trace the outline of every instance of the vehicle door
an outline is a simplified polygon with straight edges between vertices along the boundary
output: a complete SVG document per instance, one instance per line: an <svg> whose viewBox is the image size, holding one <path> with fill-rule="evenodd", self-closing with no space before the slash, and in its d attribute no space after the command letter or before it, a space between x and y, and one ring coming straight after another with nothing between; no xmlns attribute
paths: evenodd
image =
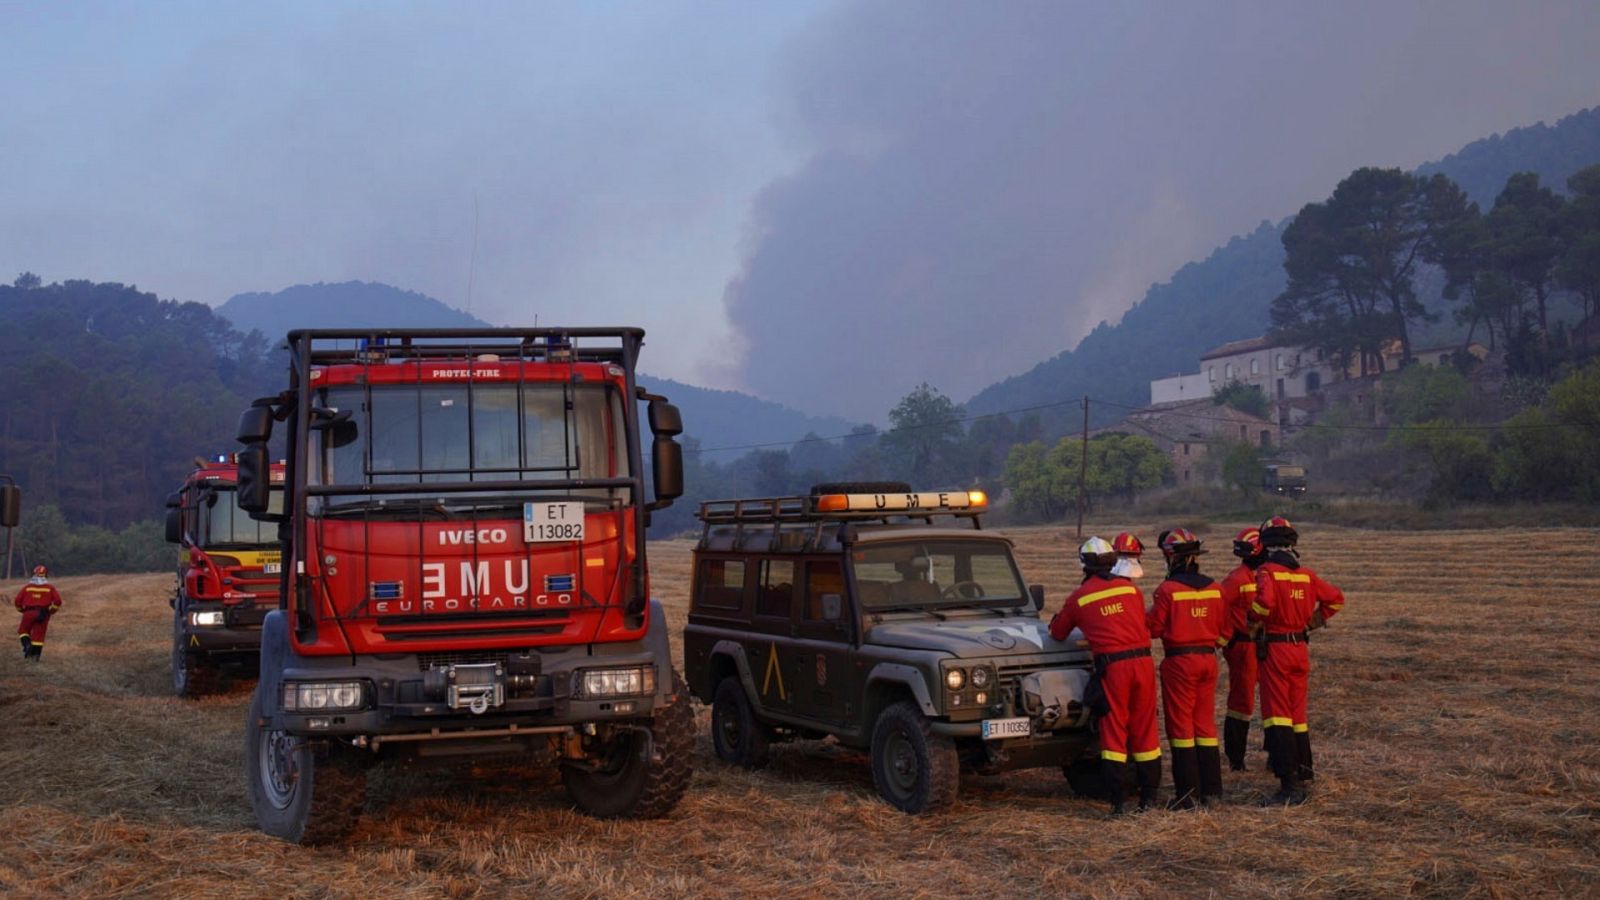
<svg viewBox="0 0 1600 900"><path fill-rule="evenodd" d="M842 565L838 559L815 559L804 562L803 583L795 648L793 680L797 711L808 718L835 723L848 723L856 712L857 676L854 664L852 624L854 617L850 610Z"/></svg>
<svg viewBox="0 0 1600 900"><path fill-rule="evenodd" d="M744 641L745 653L756 688L758 701L763 709L777 713L792 713L795 708L793 680L796 633L796 607L798 567L794 559L778 558L753 559L755 599L750 631Z"/></svg>

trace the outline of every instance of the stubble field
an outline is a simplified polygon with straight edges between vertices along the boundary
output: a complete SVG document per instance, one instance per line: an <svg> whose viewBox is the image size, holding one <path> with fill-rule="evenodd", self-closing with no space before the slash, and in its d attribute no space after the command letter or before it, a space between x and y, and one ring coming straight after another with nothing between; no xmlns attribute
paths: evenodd
<svg viewBox="0 0 1600 900"><path fill-rule="evenodd" d="M14 647L0 656L0 893L9 896L381 897L772 895L975 896L1011 895L1294 894L1495 896L1595 894L1600 884L1600 653L1593 625L1600 620L1600 541L1576 529L1384 533L1308 526L1303 559L1347 592L1348 606L1314 644L1310 713L1319 766L1311 803L1298 809L1257 809L1254 802L1276 787L1255 750L1247 773L1226 773L1227 805L1201 814L1158 812L1106 822L1103 805L1073 798L1058 770L965 778L955 810L935 817L907 818L876 799L865 757L824 742L782 746L768 769L752 774L722 766L710 751L707 710L700 708L695 780L672 816L655 822L601 822L572 812L552 770L534 775L444 769L376 774L363 822L346 845L316 850L289 846L255 832L243 784L241 727L250 684L198 702L172 699L167 686L170 575L62 578L67 605L52 624L43 664L25 665ZM1051 613L1075 582L1069 529L1012 530L1026 577L1046 585ZM683 625L690 544L673 540L652 545L653 582L676 636ZM1210 530L1212 575L1226 573L1229 529Z"/></svg>

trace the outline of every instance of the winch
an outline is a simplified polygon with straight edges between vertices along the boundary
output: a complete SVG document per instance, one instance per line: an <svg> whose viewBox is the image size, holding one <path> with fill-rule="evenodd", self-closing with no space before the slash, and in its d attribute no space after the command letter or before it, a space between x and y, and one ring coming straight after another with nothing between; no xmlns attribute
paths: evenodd
<svg viewBox="0 0 1600 900"><path fill-rule="evenodd" d="M505 669L501 663L462 663L432 666L424 674L424 692L431 697L443 698L451 709L466 709L475 714L482 714L490 708L503 705L505 698Z"/></svg>

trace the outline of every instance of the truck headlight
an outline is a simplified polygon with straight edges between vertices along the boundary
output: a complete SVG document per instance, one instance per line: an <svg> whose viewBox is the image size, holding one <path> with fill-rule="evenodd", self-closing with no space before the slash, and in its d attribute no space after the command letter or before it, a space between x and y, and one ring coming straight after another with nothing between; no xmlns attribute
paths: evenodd
<svg viewBox="0 0 1600 900"><path fill-rule="evenodd" d="M282 708L286 712L326 711L362 709L367 705L366 682L357 680L337 682L285 682L282 686Z"/></svg>
<svg viewBox="0 0 1600 900"><path fill-rule="evenodd" d="M990 671L985 667L980 666L973 669L971 675L971 683L973 687L980 690L986 688L989 684L991 679Z"/></svg>
<svg viewBox="0 0 1600 900"><path fill-rule="evenodd" d="M189 613L189 623L195 627L219 627L225 624L223 611L199 611Z"/></svg>
<svg viewBox="0 0 1600 900"><path fill-rule="evenodd" d="M646 665L617 668L580 670L577 681L577 696L587 699L647 695L655 693L655 666Z"/></svg>
<svg viewBox="0 0 1600 900"><path fill-rule="evenodd" d="M946 671L945 678L945 682L948 689L952 691L960 691L965 687L967 679L965 670L958 668L952 668Z"/></svg>

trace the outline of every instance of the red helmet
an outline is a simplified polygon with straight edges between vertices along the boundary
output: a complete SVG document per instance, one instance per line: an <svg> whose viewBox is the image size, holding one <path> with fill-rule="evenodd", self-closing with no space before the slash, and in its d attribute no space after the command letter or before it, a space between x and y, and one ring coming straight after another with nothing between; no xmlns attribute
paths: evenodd
<svg viewBox="0 0 1600 900"><path fill-rule="evenodd" d="M1298 537L1296 529L1286 518L1279 516L1274 516L1263 523L1259 529L1261 541L1264 547L1268 548L1281 547L1292 547L1296 545Z"/></svg>
<svg viewBox="0 0 1600 900"><path fill-rule="evenodd" d="M1234 555L1244 558L1259 556L1263 550L1260 530L1254 527L1250 527L1240 531L1234 540L1233 549Z"/></svg>
<svg viewBox="0 0 1600 900"><path fill-rule="evenodd" d="M1158 544L1164 556L1170 561L1176 558L1190 557L1206 552L1201 549L1201 542L1199 538L1187 529L1179 527L1162 532L1158 540Z"/></svg>
<svg viewBox="0 0 1600 900"><path fill-rule="evenodd" d="M42 565L36 565L33 570L33 576L47 576L48 572L46 566Z"/></svg>
<svg viewBox="0 0 1600 900"><path fill-rule="evenodd" d="M1144 548L1142 543L1134 534L1127 532L1121 532L1113 539L1112 546L1116 553L1122 555L1141 556Z"/></svg>

